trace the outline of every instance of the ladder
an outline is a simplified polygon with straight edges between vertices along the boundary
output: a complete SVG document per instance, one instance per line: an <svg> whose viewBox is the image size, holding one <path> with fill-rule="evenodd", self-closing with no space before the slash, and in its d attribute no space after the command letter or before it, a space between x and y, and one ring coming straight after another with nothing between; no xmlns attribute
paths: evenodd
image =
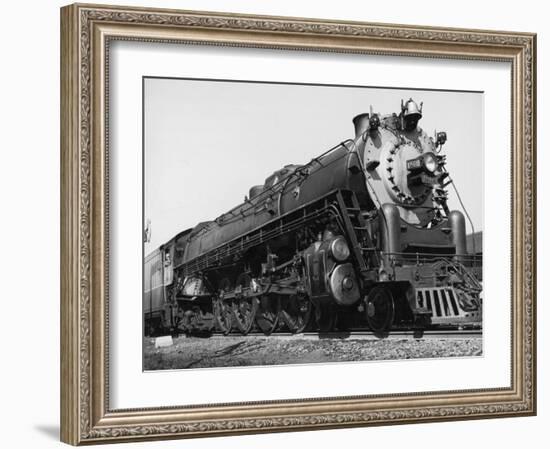
<svg viewBox="0 0 550 449"><path fill-rule="evenodd" d="M377 249L374 245L370 232L356 196L353 192L346 194L340 190L337 194L338 207L341 211L343 220L348 236L353 254L358 263L359 270L363 273L367 273L375 267L379 267L379 255ZM367 244L366 248L362 246L362 240ZM364 252L368 254L364 258Z"/></svg>

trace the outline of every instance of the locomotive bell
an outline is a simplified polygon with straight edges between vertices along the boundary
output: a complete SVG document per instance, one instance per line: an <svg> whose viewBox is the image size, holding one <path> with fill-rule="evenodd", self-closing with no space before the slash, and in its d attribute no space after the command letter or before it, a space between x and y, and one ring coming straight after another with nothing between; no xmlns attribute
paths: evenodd
<svg viewBox="0 0 550 449"><path fill-rule="evenodd" d="M410 98L405 105L404 110L404 117L409 117L416 116L419 120L422 116L422 106L419 107L415 101Z"/></svg>

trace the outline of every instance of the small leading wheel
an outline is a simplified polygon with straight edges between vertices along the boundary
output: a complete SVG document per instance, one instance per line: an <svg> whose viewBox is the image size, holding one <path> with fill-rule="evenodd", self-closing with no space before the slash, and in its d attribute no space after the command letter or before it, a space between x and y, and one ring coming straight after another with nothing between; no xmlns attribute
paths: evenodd
<svg viewBox="0 0 550 449"><path fill-rule="evenodd" d="M281 301L279 297L275 295L263 295L255 300L257 304L256 319L256 323L259 328L265 335L269 335L275 331L279 322L279 318L281 307Z"/></svg>
<svg viewBox="0 0 550 449"><path fill-rule="evenodd" d="M257 308L257 301L249 295L253 293L253 282L251 277L247 273L243 273L237 278L235 291L236 293L236 298L233 303L233 320L240 332L244 335L248 334L253 326Z"/></svg>
<svg viewBox="0 0 550 449"><path fill-rule="evenodd" d="M299 295L293 295L282 300L281 311L281 316L289 331L294 334L304 332L307 328L311 319L312 306L311 302L307 296Z"/></svg>
<svg viewBox="0 0 550 449"><path fill-rule="evenodd" d="M371 330L376 334L383 335L389 331L394 320L395 314L395 306L393 297L390 290L386 287L378 286L371 291L366 298L365 302L366 320Z"/></svg>
<svg viewBox="0 0 550 449"><path fill-rule="evenodd" d="M216 326L225 336L230 333L232 329L232 307L228 302L224 300L224 295L233 289L230 281L227 277L220 281L218 292L218 298L214 299L213 309Z"/></svg>

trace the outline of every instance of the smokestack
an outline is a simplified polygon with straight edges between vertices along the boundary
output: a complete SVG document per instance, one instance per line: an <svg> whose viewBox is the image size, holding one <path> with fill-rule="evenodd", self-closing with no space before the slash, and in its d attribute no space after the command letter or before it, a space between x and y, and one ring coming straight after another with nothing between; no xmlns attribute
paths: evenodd
<svg viewBox="0 0 550 449"><path fill-rule="evenodd" d="M353 122L355 129L355 136L356 138L361 136L364 132L368 130L369 126L369 114L367 113L363 113L358 115L353 118Z"/></svg>

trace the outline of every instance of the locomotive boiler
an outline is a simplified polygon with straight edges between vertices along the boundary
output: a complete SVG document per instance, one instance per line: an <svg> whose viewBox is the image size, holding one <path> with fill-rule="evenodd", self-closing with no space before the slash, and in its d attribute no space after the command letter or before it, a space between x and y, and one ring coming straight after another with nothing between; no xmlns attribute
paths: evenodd
<svg viewBox="0 0 550 449"><path fill-rule="evenodd" d="M465 220L463 212L448 209L446 187L452 182L441 151L447 137L442 131L432 138L418 127L423 108L411 99L402 104L399 114L382 115L371 111L354 117L355 137L342 142L303 165L288 165L270 175L263 184L251 187L244 202L213 220L201 223L178 234L145 259L144 317L147 332L178 329L189 333L234 332L245 334L256 328L268 335L281 328L296 334L310 328L323 332L363 327L381 335L398 328L421 329L432 327L481 327L481 286L477 260L467 253Z"/></svg>

